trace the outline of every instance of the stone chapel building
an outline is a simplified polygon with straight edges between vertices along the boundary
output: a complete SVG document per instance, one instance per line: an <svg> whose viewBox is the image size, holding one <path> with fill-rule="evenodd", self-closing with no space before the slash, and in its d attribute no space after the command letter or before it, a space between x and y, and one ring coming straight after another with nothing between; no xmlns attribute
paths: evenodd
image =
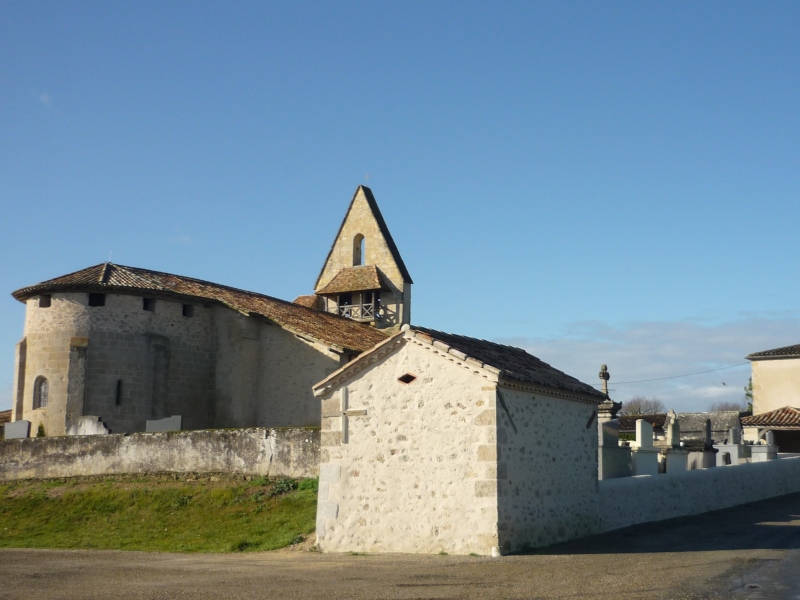
<svg viewBox="0 0 800 600"><path fill-rule="evenodd" d="M29 420L33 436L41 422L48 436L85 432L84 420L101 421L114 433L144 431L146 421L180 414L185 429L267 426L319 426L321 409L311 390L312 385L376 344L410 320L411 279L370 190L359 185L315 285L315 293L292 302L189 277L109 263L100 264L15 291L12 295L27 306L24 334L16 349L13 420Z"/></svg>

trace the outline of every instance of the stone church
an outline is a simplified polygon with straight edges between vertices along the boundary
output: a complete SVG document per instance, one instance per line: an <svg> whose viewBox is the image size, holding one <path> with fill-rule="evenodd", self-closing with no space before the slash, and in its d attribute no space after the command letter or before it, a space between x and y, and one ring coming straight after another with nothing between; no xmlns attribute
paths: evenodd
<svg viewBox="0 0 800 600"><path fill-rule="evenodd" d="M98 420L114 433L145 431L145 422L180 414L184 429L245 427L318 426L320 421L319 401L313 397L311 386L410 322L412 280L369 188L358 187L320 273L312 295L289 302L258 293L178 275L108 263L96 265L15 291L12 296L27 305L24 334L16 349L13 420L29 420L34 435L41 423L49 436L106 430L101 426L90 429Z"/></svg>

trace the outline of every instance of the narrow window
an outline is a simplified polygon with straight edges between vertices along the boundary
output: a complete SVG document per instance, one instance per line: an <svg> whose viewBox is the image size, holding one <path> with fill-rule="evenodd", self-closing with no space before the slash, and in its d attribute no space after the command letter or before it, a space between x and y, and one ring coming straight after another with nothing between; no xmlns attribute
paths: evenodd
<svg viewBox="0 0 800 600"><path fill-rule="evenodd" d="M123 382L120 378L116 383L115 396L115 403L118 407L122 404L123 388Z"/></svg>
<svg viewBox="0 0 800 600"><path fill-rule="evenodd" d="M409 384L415 380L416 378L417 377L409 373L407 373L398 378L398 382L399 381L405 384Z"/></svg>
<svg viewBox="0 0 800 600"><path fill-rule="evenodd" d="M184 304L182 309L182 313L184 317L193 317L194 315L194 306L189 304Z"/></svg>
<svg viewBox="0 0 800 600"><path fill-rule="evenodd" d="M41 308L49 308L51 305L51 295L47 294L49 295L43 295L39 296L38 303L38 307Z"/></svg>
<svg viewBox="0 0 800 600"><path fill-rule="evenodd" d="M46 377L40 376L36 378L34 385L33 409L45 408L47 407L48 399L48 390L49 386Z"/></svg>
<svg viewBox="0 0 800 600"><path fill-rule="evenodd" d="M105 306L106 295L102 293L89 293L88 305L91 307L100 307Z"/></svg>
<svg viewBox="0 0 800 600"><path fill-rule="evenodd" d="M149 298L143 298L143 310L153 312L155 308L155 299Z"/></svg>
<svg viewBox="0 0 800 600"><path fill-rule="evenodd" d="M365 256L365 237L361 234L357 234L354 239L353 244L353 266L359 266L364 264Z"/></svg>

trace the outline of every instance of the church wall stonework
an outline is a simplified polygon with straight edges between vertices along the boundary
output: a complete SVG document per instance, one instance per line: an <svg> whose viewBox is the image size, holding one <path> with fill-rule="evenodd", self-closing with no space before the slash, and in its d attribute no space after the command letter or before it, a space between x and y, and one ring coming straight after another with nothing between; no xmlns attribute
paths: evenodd
<svg viewBox="0 0 800 600"><path fill-rule="evenodd" d="M182 303L156 300L155 311L144 311L142 296L106 294L105 306L88 306L88 293L52 294L50 308L39 308L37 296L27 301L25 336L27 348L23 396L24 417L32 421L34 430L42 422L48 435L64 435L67 418L90 414L100 415L113 431L121 432L143 430L146 419L191 412L187 427L208 427L208 411L202 409L208 402L212 355L208 312L197 306L191 318L182 316ZM33 409L34 382L39 375L48 379L48 404L46 408ZM81 391L83 397L66 402L71 378L85 376ZM85 347L85 363L82 374L75 370L76 347ZM156 381L158 353L164 358L163 382ZM117 383L122 380L120 403L117 405ZM67 415L68 405L81 414Z"/></svg>
<svg viewBox="0 0 800 600"><path fill-rule="evenodd" d="M317 533L321 551L365 551L467 554L471 552L487 554L497 545L497 455L495 386L417 346L410 343L367 369L347 385L348 410L367 410L366 415L349 417L344 431L341 417L323 417ZM341 389L322 399L323 416L341 409ZM408 373L417 378L409 384L401 383L397 378Z"/></svg>
<svg viewBox="0 0 800 600"><path fill-rule="evenodd" d="M593 405L525 392L499 388L508 410L498 409L498 502L500 539L503 552L518 551L588 535L597 528L596 504L597 492L597 427L593 415L597 408Z"/></svg>

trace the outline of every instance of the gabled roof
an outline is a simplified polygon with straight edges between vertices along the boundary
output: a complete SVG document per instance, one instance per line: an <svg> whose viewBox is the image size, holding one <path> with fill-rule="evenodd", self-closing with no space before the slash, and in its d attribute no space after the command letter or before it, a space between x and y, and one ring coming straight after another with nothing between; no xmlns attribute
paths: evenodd
<svg viewBox="0 0 800 600"><path fill-rule="evenodd" d="M357 291L384 290L388 290L392 289L385 283L384 277L376 265L362 265L360 266L348 267L341 269L326 286L316 292L318 295L335 294Z"/></svg>
<svg viewBox="0 0 800 600"><path fill-rule="evenodd" d="M339 238L358 195L359 191L363 191L368 205L373 216L396 264L404 282L413 283L410 275L402 259L395 243L390 233L371 190L367 186L359 185L346 212L333 243L325 260L315 283L314 288L316 290L325 271L325 269L333 253L336 243Z"/></svg>
<svg viewBox="0 0 800 600"><path fill-rule="evenodd" d="M743 426L775 427L778 428L800 428L800 409L789 406L788 406L768 412L742 418L741 422Z"/></svg>
<svg viewBox="0 0 800 600"><path fill-rule="evenodd" d="M309 295L302 295L297 297L292 303L318 310L322 310L322 298L314 294Z"/></svg>
<svg viewBox="0 0 800 600"><path fill-rule="evenodd" d="M114 293L148 293L154 295L189 298L217 302L246 315L260 315L293 332L332 346L351 351L362 352L386 339L386 335L375 328L349 319L264 295L193 278L110 263L104 263L15 291L12 295L18 300L23 302L31 296L61 291L84 291Z"/></svg>
<svg viewBox="0 0 800 600"><path fill-rule="evenodd" d="M415 326L410 328L404 327L401 332L352 361L314 387L315 393L321 395L328 388L369 364L372 357L381 357L390 352L394 342L405 340L418 340L472 370L480 369L493 375L497 382L528 388L566 398L597 404L603 402L607 396L594 388L556 369L534 356L519 348Z"/></svg>
<svg viewBox="0 0 800 600"><path fill-rule="evenodd" d="M11 421L11 415L12 411L9 409L10 410L0 411L0 425L7 423Z"/></svg>
<svg viewBox="0 0 800 600"><path fill-rule="evenodd" d="M710 412L690 413L677 413L679 424L680 422L681 435L697 433L704 434L706 419L711 420L711 431L722 432L726 432L733 428L740 428L740 417L751 414L744 411L708 411Z"/></svg>
<svg viewBox="0 0 800 600"><path fill-rule="evenodd" d="M800 344L753 353L745 357L749 360L753 360L777 358L800 358Z"/></svg>

